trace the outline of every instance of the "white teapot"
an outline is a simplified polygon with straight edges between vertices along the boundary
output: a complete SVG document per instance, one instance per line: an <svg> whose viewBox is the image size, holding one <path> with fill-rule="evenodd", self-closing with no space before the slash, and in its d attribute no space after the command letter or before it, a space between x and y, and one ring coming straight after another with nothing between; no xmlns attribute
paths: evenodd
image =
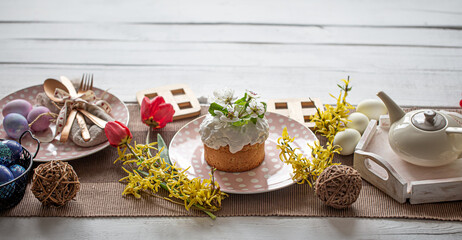
<svg viewBox="0 0 462 240"><path fill-rule="evenodd" d="M445 165L450 163L457 159L462 158L462 127L453 117L457 118L462 121L462 115L452 112L438 111L427 109L417 110L406 113L384 92L379 92L377 95L384 103L388 109L391 125L389 132L389 143L394 152L403 160L416 165L428 167L433 167Z"/></svg>

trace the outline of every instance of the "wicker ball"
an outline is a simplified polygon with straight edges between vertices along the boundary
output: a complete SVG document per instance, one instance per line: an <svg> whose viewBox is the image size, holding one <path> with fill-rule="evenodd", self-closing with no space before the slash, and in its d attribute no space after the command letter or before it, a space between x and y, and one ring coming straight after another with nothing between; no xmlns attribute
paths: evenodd
<svg viewBox="0 0 462 240"><path fill-rule="evenodd" d="M342 209L347 207L354 203L357 199L360 193L362 185L362 180L359 173L353 168L349 166L343 165L334 165L327 168L321 173L316 182L315 187L315 192L318 197L327 205L337 209Z"/></svg>
<svg viewBox="0 0 462 240"><path fill-rule="evenodd" d="M80 188L80 183L77 175L70 164L60 161L52 161L40 165L35 169L33 177L31 189L36 198L46 206L62 206L75 197Z"/></svg>

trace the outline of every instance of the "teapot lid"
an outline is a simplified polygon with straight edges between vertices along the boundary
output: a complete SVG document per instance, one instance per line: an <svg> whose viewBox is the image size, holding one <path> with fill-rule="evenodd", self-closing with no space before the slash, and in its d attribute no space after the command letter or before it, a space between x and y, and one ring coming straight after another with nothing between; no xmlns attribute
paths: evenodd
<svg viewBox="0 0 462 240"><path fill-rule="evenodd" d="M424 110L413 115L412 118L412 122L414 126L422 130L427 131L436 131L442 129L446 126L447 122L444 116L432 110Z"/></svg>

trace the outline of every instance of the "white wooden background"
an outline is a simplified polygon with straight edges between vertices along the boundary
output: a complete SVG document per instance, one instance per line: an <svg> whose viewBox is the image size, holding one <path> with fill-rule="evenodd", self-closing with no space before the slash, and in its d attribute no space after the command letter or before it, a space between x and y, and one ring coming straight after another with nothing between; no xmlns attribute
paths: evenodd
<svg viewBox="0 0 462 240"><path fill-rule="evenodd" d="M135 92L147 88L178 83L188 83L198 96L209 96L214 89L226 86L239 90L252 89L262 94L264 98L318 97L325 103L334 103L327 93L336 93L339 80L350 75L354 87L349 99L354 105L364 98L373 98L378 90L384 90L401 105L438 106L457 107L462 95L462 1L395 0L381 1L349 0L199 0L195 1L165 0L92 0L70 1L51 0L45 1L0 1L0 97L25 87L42 83L45 78L61 76L80 77L83 72L95 73L96 87L107 88L126 102L135 102ZM457 222L427 221L392 219L292 218L235 217L212 221L206 218L98 218L94 219L50 218L0 218L0 238L17 239L37 238L74 239L114 239L131 237L184 238L262 239L292 237L303 240L309 236L324 239L380 239L457 239L462 237L462 224Z"/></svg>
<svg viewBox="0 0 462 240"><path fill-rule="evenodd" d="M388 92L402 105L457 106L462 96L462 80L460 76L462 69L462 5L460 1L381 1L335 0L319 1L297 0L244 0L226 1L220 0L180 1L176 0L154 1L150 0L128 1L124 0L102 1L87 0L79 1L28 1L19 0L0 2L0 80L4 87L0 89L1 96L30 84L39 84L46 78L62 75L79 76L84 72L92 72L97 76L98 86L112 87L111 91L126 101L134 101L135 92L141 88L176 83L189 83L197 94L207 95L216 88L225 85L238 89L254 89L269 98L315 96L327 103L332 102L327 92L337 92L336 83L350 74L354 90L349 98L352 104L374 96L379 89Z"/></svg>

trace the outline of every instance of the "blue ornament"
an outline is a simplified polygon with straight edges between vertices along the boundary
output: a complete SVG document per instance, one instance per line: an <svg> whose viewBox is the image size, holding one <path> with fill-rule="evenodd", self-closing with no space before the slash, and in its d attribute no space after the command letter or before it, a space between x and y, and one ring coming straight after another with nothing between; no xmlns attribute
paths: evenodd
<svg viewBox="0 0 462 240"><path fill-rule="evenodd" d="M14 176L10 170L6 166L0 165L0 185L10 181L14 179Z"/></svg>
<svg viewBox="0 0 462 240"><path fill-rule="evenodd" d="M16 161L17 160L21 158L21 155L23 151L22 145L17 142L13 140L5 140L0 143L4 144L11 150L12 154L12 159Z"/></svg>
<svg viewBox="0 0 462 240"><path fill-rule="evenodd" d="M14 177L15 178L16 178L21 175L21 174L25 172L25 168L17 164L15 164L9 167L9 168Z"/></svg>
<svg viewBox="0 0 462 240"><path fill-rule="evenodd" d="M8 166L12 164L13 162L12 156L13 154L9 147L6 145L0 142L0 164Z"/></svg>

